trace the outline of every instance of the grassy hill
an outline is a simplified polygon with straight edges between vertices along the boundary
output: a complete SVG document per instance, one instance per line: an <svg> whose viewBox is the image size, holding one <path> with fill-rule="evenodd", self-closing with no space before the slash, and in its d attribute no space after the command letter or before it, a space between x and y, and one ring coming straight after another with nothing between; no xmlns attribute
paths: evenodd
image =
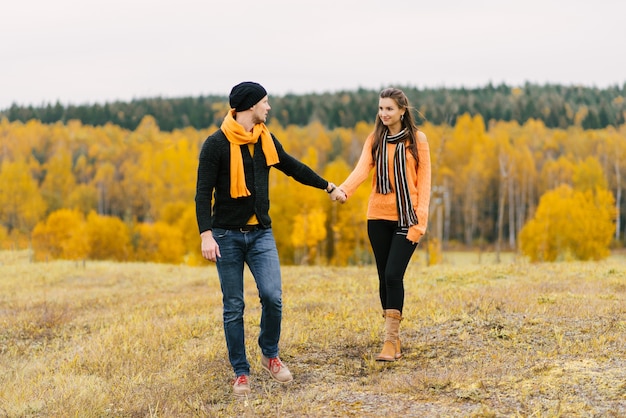
<svg viewBox="0 0 626 418"><path fill-rule="evenodd" d="M78 416L83 417L219 417L244 416L319 417L352 416L537 416L626 416L626 264L620 256L596 263L528 264L517 259L494 265L486 255L462 259L449 254L444 265L424 267L420 252L406 275L405 319L401 326L405 357L396 363L382 364L372 360L380 348L383 323L377 298L375 270L372 266L344 268L284 267L284 317L280 356L294 373L294 383L284 386L272 382L260 366L257 340L260 306L252 277L246 277L246 305L247 349L252 366L252 396L241 400L231 397L232 371L228 362L221 321L221 296L215 266L193 267L158 264L60 261L32 264L26 252L0 252L0 415L10 417Z"/></svg>

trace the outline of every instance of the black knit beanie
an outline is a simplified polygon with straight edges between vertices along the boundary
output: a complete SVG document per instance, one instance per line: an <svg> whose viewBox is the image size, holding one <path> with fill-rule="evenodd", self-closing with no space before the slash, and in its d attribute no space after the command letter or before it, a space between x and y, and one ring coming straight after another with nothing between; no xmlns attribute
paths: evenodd
<svg viewBox="0 0 626 418"><path fill-rule="evenodd" d="M235 109L237 111L244 111L249 109L267 95L266 91L260 84L253 82L248 81L238 84L233 87L229 96L230 107Z"/></svg>

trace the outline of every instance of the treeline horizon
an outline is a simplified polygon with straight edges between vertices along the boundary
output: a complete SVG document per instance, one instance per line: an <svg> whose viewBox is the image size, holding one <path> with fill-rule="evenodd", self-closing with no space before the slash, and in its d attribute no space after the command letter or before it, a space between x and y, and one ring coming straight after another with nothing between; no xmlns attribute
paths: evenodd
<svg viewBox="0 0 626 418"><path fill-rule="evenodd" d="M517 122L521 125L530 120L542 121L547 128L565 129L571 126L579 126L584 129L603 129L610 126L617 127L625 123L626 111L626 83L602 88L579 85L535 84L527 82L523 86L495 85L490 83L483 87L469 88L421 88L406 86L396 86L403 90L418 113L419 123L455 125L458 117L465 114L473 116L480 115L486 122L493 121ZM79 120L83 125L103 126L109 123L134 131L146 115L152 116L162 132L168 132L189 127L199 129L220 125L225 111L229 107L226 95L204 95L173 98L156 97L100 103L73 105L64 105L59 102L43 104L39 106L22 106L15 104L0 112L0 119L5 118L10 122L17 121L26 122L34 119L48 124L57 122L66 123L71 120ZM321 93L274 95L269 91L271 108L267 123L274 121L283 126L295 125L301 127L317 122L329 129L354 127L359 122L372 122L376 115L379 89L360 89Z"/></svg>
<svg viewBox="0 0 626 418"><path fill-rule="evenodd" d="M117 259L133 261L199 262L200 258L194 199L199 149L209 134L219 128L215 125L199 130L190 127L170 132L161 131L154 116L146 116L134 131L109 123L101 128L76 122L46 124L36 120L11 122L0 118L0 247L8 249L34 248L36 259L62 258ZM485 121L481 115L463 114L453 126L426 121L421 128L430 143L432 170L432 191L428 231L424 245L431 263L441 251L455 247L517 251L532 247L538 260L601 258L608 248L624 248L626 241L626 181L626 124L596 130L573 126L566 129L547 128L541 120L524 122ZM270 213L281 260L289 264L363 265L373 262L367 236L366 215L370 186L364 183L344 205L331 202L324 191L303 186L286 176L277 174L270 176ZM340 185L356 164L366 137L374 128L373 123L358 122L353 128L326 129L318 120L304 127L279 125L274 119L268 126L291 155L301 160L328 180Z"/></svg>

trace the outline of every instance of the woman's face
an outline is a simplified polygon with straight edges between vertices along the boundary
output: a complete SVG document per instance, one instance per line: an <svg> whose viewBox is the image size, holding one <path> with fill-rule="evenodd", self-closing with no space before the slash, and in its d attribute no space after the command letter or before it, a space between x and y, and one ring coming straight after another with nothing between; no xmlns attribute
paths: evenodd
<svg viewBox="0 0 626 418"><path fill-rule="evenodd" d="M398 104L391 98L379 98L379 106L378 115L384 125L394 134L400 131L402 125L401 118L404 114L405 110L399 108Z"/></svg>

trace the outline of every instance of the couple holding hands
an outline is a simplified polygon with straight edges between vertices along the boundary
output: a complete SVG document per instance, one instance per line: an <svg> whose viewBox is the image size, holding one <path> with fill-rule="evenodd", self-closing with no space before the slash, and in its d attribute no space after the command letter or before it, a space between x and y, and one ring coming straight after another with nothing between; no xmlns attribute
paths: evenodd
<svg viewBox="0 0 626 418"><path fill-rule="evenodd" d="M282 316L282 290L280 264L269 216L269 171L272 166L305 185L326 190L333 201L344 203L368 177L374 171L366 216L368 235L376 262L379 281L379 294L385 324L382 349L375 359L381 361L396 361L402 356L399 332L404 302L404 275L409 262L427 226L431 181L430 153L426 135L417 128L410 104L404 92L395 88L385 88L380 94L374 130L366 139L358 162L346 180L339 187L325 180L310 168L287 153L265 124L270 107L268 93L259 83L245 81L233 87L229 96L230 109L219 129L205 140L200 153L195 202L203 258L216 263L223 296L223 322L229 359L235 374L233 394L244 397L250 393L250 366L245 351L243 272L246 263L256 282L262 307L258 343L261 349L261 366L277 381L288 384L294 377L279 357L279 344Z"/></svg>

